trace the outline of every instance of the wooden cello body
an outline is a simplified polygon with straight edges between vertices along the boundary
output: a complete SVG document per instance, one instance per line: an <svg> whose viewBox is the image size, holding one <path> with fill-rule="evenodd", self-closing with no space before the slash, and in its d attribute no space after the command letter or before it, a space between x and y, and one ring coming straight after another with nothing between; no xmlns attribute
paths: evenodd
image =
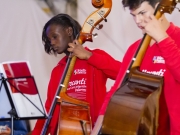
<svg viewBox="0 0 180 135"><path fill-rule="evenodd" d="M159 98L162 90L163 82L163 78L159 76L152 75L143 73L138 70L141 64L142 60L151 40L151 38L149 35L145 34L140 44L132 58L132 62L128 64L127 73L124 73L123 78L120 83L120 89L119 87L111 98L106 111L103 121L100 133L102 135L156 135L157 130L158 126L159 108ZM160 18L164 12L171 13L175 6L177 1L162 0L156 10L155 14L156 18Z"/></svg>
<svg viewBox="0 0 180 135"><path fill-rule="evenodd" d="M92 123L90 113L90 106L87 102L76 99L73 98L67 95L66 92L73 70L75 63L77 58L74 55L72 58L68 58L66 66L62 76L54 99L50 109L49 116L45 124L41 133L41 135L46 135L46 134L50 135L47 133L47 129L54 111L56 104L60 104L60 108L59 121L57 131L57 135L90 135L90 134L92 130ZM86 19L81 31L80 32L78 36L77 34L77 40L78 40L80 44L82 44L87 41L93 42L92 41L92 36L93 36L92 32L94 28L100 29L99 28L98 26L101 21L105 20L106 22L106 16L110 13L112 5L112 1L110 0L92 0L92 5L97 8L99 9L95 11Z"/></svg>

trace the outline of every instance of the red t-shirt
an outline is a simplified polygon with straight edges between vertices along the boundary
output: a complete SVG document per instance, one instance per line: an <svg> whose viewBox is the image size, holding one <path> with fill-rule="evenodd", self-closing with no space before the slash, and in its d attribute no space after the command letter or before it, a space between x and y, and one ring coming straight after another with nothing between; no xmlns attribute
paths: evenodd
<svg viewBox="0 0 180 135"><path fill-rule="evenodd" d="M88 72L87 68L88 66L86 61L85 60L81 62L81 65L77 64L74 67L74 69L72 75L70 79L69 85L67 89L67 93L70 97L85 101L87 101L87 96L88 76L87 77Z"/></svg>
<svg viewBox="0 0 180 135"><path fill-rule="evenodd" d="M99 114L99 111L104 101L104 98L106 94L106 82L108 78L112 79L116 79L116 77L119 71L121 64L121 63L110 56L110 55L103 51L98 49L93 50L89 50L87 47L86 49L92 52L92 56L87 60L83 60L77 59L74 68L72 76L71 76L67 92L68 95L73 97L87 101L90 105L90 113L92 121L93 126ZM53 100L63 72L66 64L67 57L64 57L53 70L52 72L50 81L48 87L47 99L45 105L47 112L49 112L50 107ZM49 125L48 130L51 134L55 133L58 122L59 113L60 107L59 105L56 105L51 121ZM32 133L32 135L36 135L41 133L42 128L44 124L44 120L38 120Z"/></svg>

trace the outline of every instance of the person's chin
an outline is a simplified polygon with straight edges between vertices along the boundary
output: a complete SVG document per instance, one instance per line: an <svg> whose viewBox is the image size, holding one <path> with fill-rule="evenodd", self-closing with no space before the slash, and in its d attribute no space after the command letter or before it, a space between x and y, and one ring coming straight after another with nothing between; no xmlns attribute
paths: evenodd
<svg viewBox="0 0 180 135"><path fill-rule="evenodd" d="M62 54L64 52L57 52L57 54Z"/></svg>
<svg viewBox="0 0 180 135"><path fill-rule="evenodd" d="M142 34L144 35L145 34L145 30L142 29Z"/></svg>
<svg viewBox="0 0 180 135"><path fill-rule="evenodd" d="M56 52L58 54L62 54L64 51L57 49Z"/></svg>

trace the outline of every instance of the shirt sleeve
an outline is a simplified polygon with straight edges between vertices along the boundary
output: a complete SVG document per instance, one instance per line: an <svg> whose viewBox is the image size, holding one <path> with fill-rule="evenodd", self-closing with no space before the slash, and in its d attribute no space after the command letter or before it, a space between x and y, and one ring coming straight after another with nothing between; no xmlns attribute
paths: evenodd
<svg viewBox="0 0 180 135"><path fill-rule="evenodd" d="M115 80L120 68L121 64L121 62L116 60L107 53L104 51L96 49L97 50L93 50L92 52L92 56L88 59L88 63L90 64L98 69L102 70L102 73L103 71L106 75L108 79L109 78Z"/></svg>
<svg viewBox="0 0 180 135"><path fill-rule="evenodd" d="M165 63L167 67L170 71L176 80L180 82L180 71L179 73L180 69L180 48L171 37L167 37L167 38L157 44L160 50L161 54L165 60Z"/></svg>

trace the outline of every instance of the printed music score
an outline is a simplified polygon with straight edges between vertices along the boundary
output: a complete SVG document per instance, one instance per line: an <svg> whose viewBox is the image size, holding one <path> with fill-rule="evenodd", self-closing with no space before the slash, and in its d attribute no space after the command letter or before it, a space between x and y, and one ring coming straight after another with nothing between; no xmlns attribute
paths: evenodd
<svg viewBox="0 0 180 135"><path fill-rule="evenodd" d="M39 94L35 81L30 69L30 65L28 61L12 61L8 62L4 62L0 64L0 74L1 72L6 80L7 86L16 110L18 117L23 118L30 118L45 117L46 115L46 113L40 97Z"/></svg>

